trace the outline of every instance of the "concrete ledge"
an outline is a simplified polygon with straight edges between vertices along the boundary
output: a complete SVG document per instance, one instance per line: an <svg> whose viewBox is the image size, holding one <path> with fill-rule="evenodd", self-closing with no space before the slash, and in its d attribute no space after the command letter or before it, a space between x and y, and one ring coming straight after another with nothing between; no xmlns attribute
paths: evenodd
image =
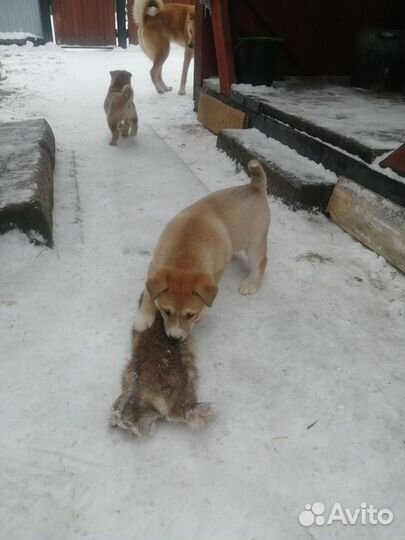
<svg viewBox="0 0 405 540"><path fill-rule="evenodd" d="M288 205L295 209L303 209L311 211L324 211L328 202L337 179L336 175L322 166L306 158L275 140L267 137L255 128L243 130L224 130L220 132L217 142L217 147L225 152L233 159L240 163L246 171L248 160L253 159L258 159L266 171L268 178L268 192L281 199Z"/></svg>
<svg viewBox="0 0 405 540"><path fill-rule="evenodd" d="M55 161L55 142L53 133L47 121L42 119L0 124L0 139L2 143L0 147L0 235L14 228L18 228L24 232L35 242L52 246L53 172Z"/></svg>

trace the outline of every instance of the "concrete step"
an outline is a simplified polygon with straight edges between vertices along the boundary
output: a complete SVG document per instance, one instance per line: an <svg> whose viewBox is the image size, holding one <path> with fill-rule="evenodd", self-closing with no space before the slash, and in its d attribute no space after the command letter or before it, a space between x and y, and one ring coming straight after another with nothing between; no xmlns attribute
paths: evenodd
<svg viewBox="0 0 405 540"><path fill-rule="evenodd" d="M265 169L268 176L268 192L275 196L280 198L287 204L295 209L304 209L312 211L325 211L327 205L337 179L336 175L322 166L301 155L274 139L268 137L255 128L248 129L227 129L220 132L217 142L217 147L227 153L230 157L238 162L246 169L248 161L254 158L259 160Z"/></svg>
<svg viewBox="0 0 405 540"><path fill-rule="evenodd" d="M34 242L52 246L53 172L55 161L55 142L53 133L47 121L43 119L25 121L0 124L0 235L16 227L26 233Z"/></svg>

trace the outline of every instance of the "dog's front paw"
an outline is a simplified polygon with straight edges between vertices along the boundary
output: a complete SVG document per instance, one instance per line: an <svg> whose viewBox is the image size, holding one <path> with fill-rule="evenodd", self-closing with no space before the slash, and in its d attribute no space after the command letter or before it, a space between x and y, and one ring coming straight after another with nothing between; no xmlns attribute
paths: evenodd
<svg viewBox="0 0 405 540"><path fill-rule="evenodd" d="M186 93L185 89L184 88L180 88L178 94L179 95L185 95Z"/></svg>
<svg viewBox="0 0 405 540"><path fill-rule="evenodd" d="M257 284L249 281L243 281L239 288L239 291L241 295L251 295L257 292L258 288Z"/></svg>
<svg viewBox="0 0 405 540"><path fill-rule="evenodd" d="M155 319L155 315L146 315L142 313L138 313L136 317L134 325L134 329L138 332L144 332L144 331L152 326Z"/></svg>

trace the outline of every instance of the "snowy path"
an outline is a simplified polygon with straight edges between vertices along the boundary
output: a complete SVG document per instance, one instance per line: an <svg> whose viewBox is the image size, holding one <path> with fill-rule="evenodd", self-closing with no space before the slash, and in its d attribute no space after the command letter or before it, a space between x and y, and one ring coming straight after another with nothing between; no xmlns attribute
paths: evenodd
<svg viewBox="0 0 405 540"><path fill-rule="evenodd" d="M405 494L404 398L404 277L320 216L292 212L273 200L269 274L258 296L242 298L236 288L244 272L243 261L237 258L230 266L213 309L195 331L201 379L200 398L216 402L219 418L209 429L196 433L174 425L159 425L153 438L141 442L107 427L109 409L119 390L120 374L129 351L129 335L151 250L164 223L181 207L209 191L247 180L215 147L215 137L197 125L190 95L156 95L148 76L149 62L138 49L107 51L70 51L52 47L3 47L0 56L9 78L0 85L7 92L0 102L0 121L46 116L57 139L57 165L55 173L54 251L32 246L16 231L0 238L0 275L1 411L0 434L1 540L79 539L116 540L286 540L292 538L378 540L399 538L403 529ZM111 68L132 70L140 124L139 138L111 149L102 106ZM355 511L363 501L395 512L394 522L387 526L356 526L302 527L297 519L305 504L321 500L329 510L335 501ZM182 51L174 49L167 66L167 82L178 86ZM310 251L327 258L323 263L305 257Z"/></svg>

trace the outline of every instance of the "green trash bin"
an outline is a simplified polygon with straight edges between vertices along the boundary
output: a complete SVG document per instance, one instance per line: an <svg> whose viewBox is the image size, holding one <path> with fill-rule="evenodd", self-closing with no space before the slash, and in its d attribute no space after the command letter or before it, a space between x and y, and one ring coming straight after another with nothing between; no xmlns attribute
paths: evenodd
<svg viewBox="0 0 405 540"><path fill-rule="evenodd" d="M277 76L278 59L281 46L283 40L275 37L245 37L243 38L238 38L235 54L236 74L238 83L245 83L255 85L264 85L271 86L274 80Z"/></svg>
<svg viewBox="0 0 405 540"><path fill-rule="evenodd" d="M405 36L403 30L378 29L366 29L359 32L356 37L354 60L354 67L352 77L352 85L363 88L370 89L394 91L405 89Z"/></svg>

